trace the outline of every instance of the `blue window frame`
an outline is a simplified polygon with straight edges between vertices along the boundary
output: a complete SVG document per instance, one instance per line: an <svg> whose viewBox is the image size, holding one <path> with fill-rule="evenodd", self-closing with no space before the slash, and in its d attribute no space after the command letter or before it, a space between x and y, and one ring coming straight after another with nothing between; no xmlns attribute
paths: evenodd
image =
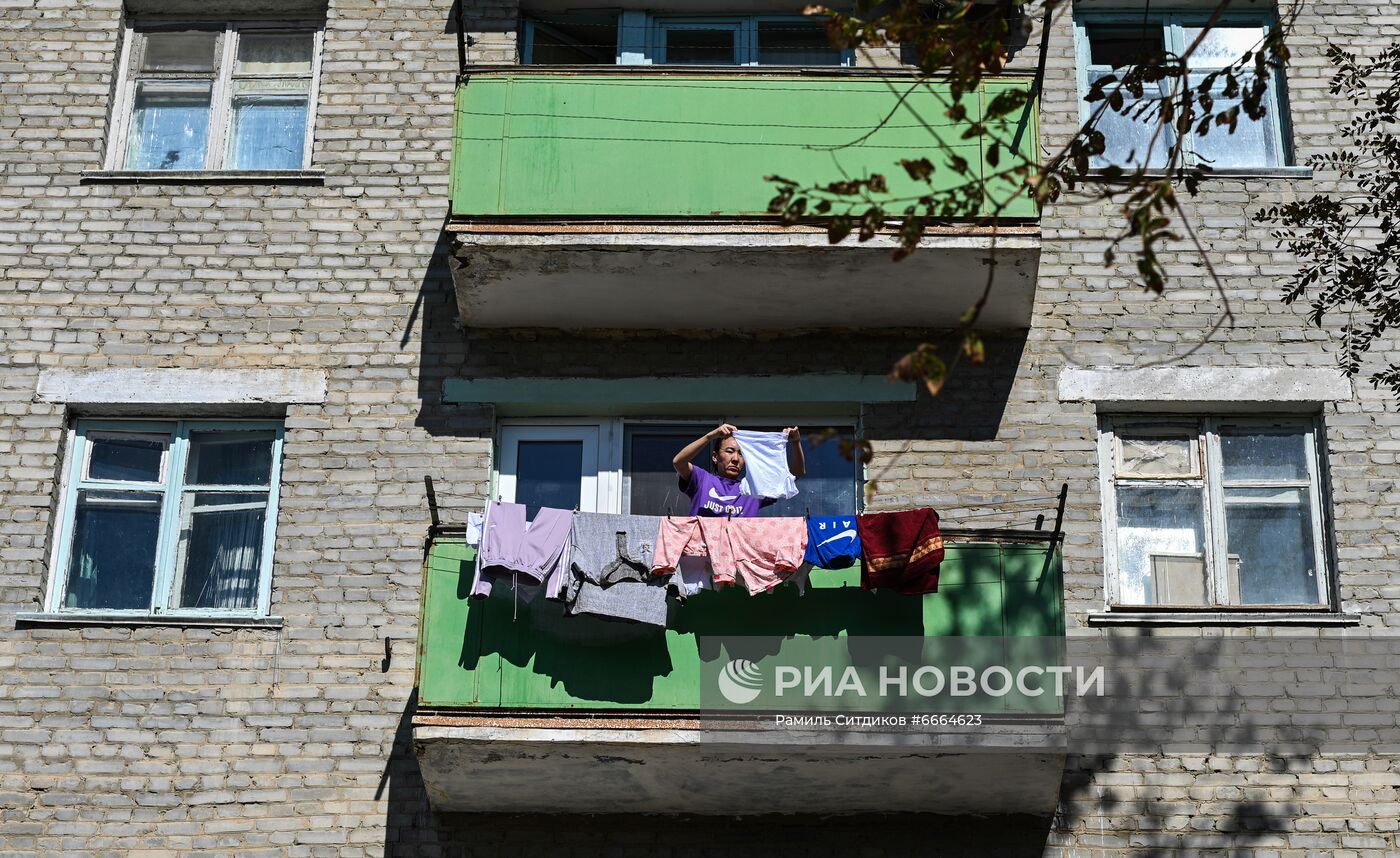
<svg viewBox="0 0 1400 858"><path fill-rule="evenodd" d="M281 470L283 424L264 421L180 421L82 420L73 429L70 461L61 509L48 611L71 613L214 616L267 616L270 608L271 571Z"/></svg>
<svg viewBox="0 0 1400 858"><path fill-rule="evenodd" d="M1081 100L1094 82L1151 56L1180 55L1196 40L1211 14L1207 11L1137 12L1098 12L1076 15L1075 24L1081 121L1088 121L1097 105ZM1291 162L1286 116L1287 102L1282 74L1276 74L1268 90L1265 115L1256 121L1241 113L1235 132L1225 127L1211 127L1204 136L1193 132L1183 143L1184 166L1224 169L1281 167ZM1156 134L1156 112L1146 108L1141 118L1105 110L1097 125L1106 138L1106 151L1091 162L1096 169L1112 165L1126 168L1164 166L1174 141L1174 130L1169 127ZM1274 18L1263 13L1224 13L1191 57L1187 84L1194 87L1208 74L1234 63L1245 53L1258 49ZM1167 98L1178 81L1163 80L1156 91L1145 91L1143 101ZM1217 89L1214 108L1218 112L1241 102L1238 96L1228 98ZM1247 69L1241 78L1253 73Z"/></svg>
<svg viewBox="0 0 1400 858"><path fill-rule="evenodd" d="M560 13L528 18L524 21L522 59L525 64L584 64L736 66L789 66L796 67L853 66L854 52L831 47L823 22L818 18L788 15L666 15L631 9L620 13Z"/></svg>

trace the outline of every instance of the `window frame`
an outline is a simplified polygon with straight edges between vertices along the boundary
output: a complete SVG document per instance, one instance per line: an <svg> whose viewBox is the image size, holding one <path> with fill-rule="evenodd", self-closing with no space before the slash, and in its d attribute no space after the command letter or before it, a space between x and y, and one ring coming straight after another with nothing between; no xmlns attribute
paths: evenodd
<svg viewBox="0 0 1400 858"><path fill-rule="evenodd" d="M1270 416L1117 414L1101 417L1098 433L1099 475L1104 546L1105 606L1110 611L1218 612L1223 611L1337 611L1325 462L1322 447L1322 422L1318 416ZM1309 603L1264 603L1244 604L1233 600L1228 558L1224 471L1220 441L1222 426L1282 430L1279 434L1302 435L1308 472L1306 480L1230 480L1228 488L1306 488L1317 582L1317 601ZM1139 486L1200 488L1202 500L1203 549L1206 566L1206 605L1123 602L1118 536L1118 488ZM1193 424L1200 472L1199 477L1119 475L1121 432L1131 429L1134 434L1170 429L1181 430ZM1180 433L1163 432L1163 437L1181 437Z"/></svg>
<svg viewBox="0 0 1400 858"><path fill-rule="evenodd" d="M743 17L716 16L708 18L704 16L652 16L650 34L649 55L653 65L668 65L667 54L668 34L673 31L727 31L733 34L732 53L733 63L694 63L672 64L686 66L751 66L752 53L747 36L752 24Z"/></svg>
<svg viewBox="0 0 1400 858"><path fill-rule="evenodd" d="M230 150L228 136L231 132L238 39L243 32L311 32L313 39L310 75L307 93L307 113L301 165L293 170L311 170L321 69L325 22L308 19L261 19L253 20L134 18L124 22L104 165L106 171L125 171L136 88L143 78L139 70L140 53L144 48L144 34L148 32L192 30L206 30L217 33L215 70L211 79L208 138L203 167L190 170L141 169L140 172L163 173L193 172L244 173L281 172L283 168L235 169L225 166ZM170 78L193 77L195 73L170 73Z"/></svg>
<svg viewBox="0 0 1400 858"><path fill-rule="evenodd" d="M515 451L505 449L509 438L520 440L579 440L579 429L595 428L598 447L596 460L598 464L596 506L592 511L581 501L579 510L629 515L631 476L625 470L627 429L635 427L694 427L698 437L716 426L719 420L682 417L647 418L513 418L499 420L493 448L490 498L514 503L515 475L505 469L515 461ZM860 421L854 417L745 417L741 415L728 421L740 420L739 424L810 425L849 427L857 438L861 433ZM866 475L864 466L853 463L854 495L858 513L863 506Z"/></svg>
<svg viewBox="0 0 1400 858"><path fill-rule="evenodd" d="M618 37L614 64L630 66L649 65L666 65L665 33L671 29L731 29L735 34L734 63L713 65L679 64L672 67L793 69L802 68L849 68L854 66L855 54L853 50L839 50L840 61L837 65L759 64L758 29L764 23L801 22L812 23L809 16L772 14L679 14L629 10L617 13ZM521 63L532 66L536 20L525 16L521 39ZM627 33L628 28L642 30L640 37Z"/></svg>
<svg viewBox="0 0 1400 858"><path fill-rule="evenodd" d="M1162 33L1164 50L1170 54L1180 55L1186 49L1183 28L1204 25L1211 17L1210 11L1182 9L1149 12L1121 10L1077 12L1074 16L1076 67L1080 124L1088 122L1095 107L1083 99L1089 90L1091 55L1088 28L1093 25L1111 25L1157 23ZM1275 163L1212 168L1219 171L1284 169L1294 165L1294 155L1285 76L1282 70L1274 69L1272 84L1268 87L1266 112L1274 118L1274 129L1271 148ZM1257 26L1262 34L1278 20L1276 15L1267 11L1227 10L1220 15L1216 26ZM1184 142L1182 168L1209 167L1196 154L1194 141L1196 136L1193 132ZM1168 128L1166 143L1169 149L1174 131ZM1211 133L1228 133L1224 128L1212 128ZM1163 96L1170 81L1161 82ZM1149 165L1147 169L1163 169L1165 165ZM1217 69L1203 67L1202 72L1208 73ZM1118 165L1130 170L1132 165Z"/></svg>
<svg viewBox="0 0 1400 858"><path fill-rule="evenodd" d="M269 420L207 419L81 418L68 428L65 449L67 460L55 519L57 523L50 559L51 574L45 604L45 612L79 617L96 615L138 619L184 617L259 619L270 617L272 573L280 497L285 423ZM266 492L268 497L262 537L257 600L252 608L237 609L169 607L174 584L183 575L178 566L181 555L179 534L184 518L184 494L203 485L186 482L190 432L209 431L273 431L271 470L268 485L217 485L218 492ZM65 606L79 492L106 490L159 492L161 499L155 566L150 605L145 609L81 608ZM169 442L163 454L161 482L155 483L88 479L89 435L115 432L169 435Z"/></svg>

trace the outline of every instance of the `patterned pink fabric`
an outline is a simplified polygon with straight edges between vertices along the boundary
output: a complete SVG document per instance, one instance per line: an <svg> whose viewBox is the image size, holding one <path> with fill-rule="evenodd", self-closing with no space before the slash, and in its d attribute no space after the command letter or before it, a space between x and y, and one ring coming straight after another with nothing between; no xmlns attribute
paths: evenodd
<svg viewBox="0 0 1400 858"><path fill-rule="evenodd" d="M653 573L664 575L674 573L681 556L709 556L715 586L742 583L751 594L766 592L785 580L801 565L806 546L807 529L803 518L748 518L668 517L661 521L653 562Z"/></svg>

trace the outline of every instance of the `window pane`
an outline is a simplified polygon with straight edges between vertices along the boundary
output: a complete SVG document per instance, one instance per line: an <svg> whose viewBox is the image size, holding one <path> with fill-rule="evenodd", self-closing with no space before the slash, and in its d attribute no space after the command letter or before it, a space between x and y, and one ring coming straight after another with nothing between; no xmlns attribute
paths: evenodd
<svg viewBox="0 0 1400 858"><path fill-rule="evenodd" d="M1226 492L1225 500L1232 601L1238 604L1315 604L1319 602L1316 566L1308 490L1300 489L1233 489Z"/></svg>
<svg viewBox="0 0 1400 858"><path fill-rule="evenodd" d="M1141 476L1195 476L1199 474L1195 459L1196 438L1126 437L1119 435L1122 465L1120 473L1124 475Z"/></svg>
<svg viewBox="0 0 1400 858"><path fill-rule="evenodd" d="M1149 21L1141 24L1119 25L1090 25L1086 27L1090 50L1090 63L1095 66L1121 69L1137 64L1160 60L1164 54L1163 28L1160 21Z"/></svg>
<svg viewBox="0 0 1400 858"><path fill-rule="evenodd" d="M144 49L142 53L141 70L147 72L212 72L215 67L215 55L218 33L206 31L185 31L181 32L148 32L144 34Z"/></svg>
<svg viewBox="0 0 1400 858"><path fill-rule="evenodd" d="M305 97L239 95L233 99L233 111L228 169L300 169L304 164L304 150L307 119L307 101Z"/></svg>
<svg viewBox="0 0 1400 858"><path fill-rule="evenodd" d="M1165 130L1156 135L1160 94L1149 88L1145 91L1143 100L1135 100L1125 91L1125 106L1122 112L1104 108L1095 126L1105 136L1105 153L1093 157L1093 167L1100 168L1111 165L1127 168L1143 165L1160 166L1166 163L1170 134ZM1108 74L1090 71L1089 78L1091 83ZM1111 91L1115 84L1109 84L1105 91Z"/></svg>
<svg viewBox="0 0 1400 858"><path fill-rule="evenodd" d="M600 17L571 17L567 19L552 17L547 21L534 21L532 29L532 45L530 63L536 64L616 64L618 48L618 20L616 14Z"/></svg>
<svg viewBox="0 0 1400 858"><path fill-rule="evenodd" d="M154 579L162 496L157 493L79 491L77 500L64 606L79 609L149 609Z"/></svg>
<svg viewBox="0 0 1400 858"><path fill-rule="evenodd" d="M1253 52L1261 46L1264 30L1261 26L1233 27L1217 25L1211 28L1205 37L1192 53L1188 61L1191 68L1219 69L1235 63L1247 52ZM1200 27L1183 27L1183 48L1190 47L1204 30Z"/></svg>
<svg viewBox="0 0 1400 858"><path fill-rule="evenodd" d="M761 510L760 516L801 516L809 512L813 515L833 515L852 514L856 512L857 463L841 455L839 438L849 441L853 436L851 430L843 430L839 436L815 445L803 440L806 475L797 482L799 494L793 498L782 500ZM779 431L781 427L769 431Z"/></svg>
<svg viewBox="0 0 1400 858"><path fill-rule="evenodd" d="M677 29L663 30L666 45L665 62L669 64L730 65L736 64L735 49L736 30L731 28L713 29Z"/></svg>
<svg viewBox="0 0 1400 858"><path fill-rule="evenodd" d="M1206 165L1214 168L1276 166L1277 162L1275 142L1277 138L1275 116L1269 111L1256 121L1241 111L1233 133L1228 126L1211 125L1204 134L1194 133L1194 145L1197 157ZM1224 83L1219 81L1215 87L1213 111L1219 113L1241 103L1241 98L1227 98L1222 95ZM1192 76L1190 85L1197 86L1203 79L1199 76Z"/></svg>
<svg viewBox="0 0 1400 858"><path fill-rule="evenodd" d="M161 436L105 432L89 434L86 439L89 449L87 478L93 480L104 480L157 483L162 481L164 455L168 445L168 439Z"/></svg>
<svg viewBox="0 0 1400 858"><path fill-rule="evenodd" d="M211 84L199 81L155 82L141 82L137 89L128 139L125 165L127 169L203 169L208 139Z"/></svg>
<svg viewBox="0 0 1400 858"><path fill-rule="evenodd" d="M244 32L239 35L236 74L310 75L314 42L312 33L273 33L263 34Z"/></svg>
<svg viewBox="0 0 1400 858"><path fill-rule="evenodd" d="M671 461L676 452L702 434L708 427L697 425L692 427L628 427L626 431L626 476L629 488L627 509L631 514L654 515L687 515L691 501L681 490ZM801 516L809 512L813 515L852 514L856 509L856 464L840 455L839 440L834 439L815 446L804 441L806 474L798 483L799 495L762 508L761 516ZM714 471L709 447L692 458L692 464ZM759 431L780 431L782 427L744 426ZM845 429L840 437L850 440L851 432Z"/></svg>
<svg viewBox="0 0 1400 858"><path fill-rule="evenodd" d="M276 432L269 430L253 431L192 431L189 435L190 448L185 483L197 485L267 485L271 477L273 446Z"/></svg>
<svg viewBox="0 0 1400 858"><path fill-rule="evenodd" d="M579 441L519 441L517 448L517 477L515 502L528 506L527 515L532 519L540 507L572 510L580 505L583 462L583 443Z"/></svg>
<svg viewBox="0 0 1400 858"><path fill-rule="evenodd" d="M268 497L267 493L237 493L195 492L184 495L186 529L181 535L184 564L180 586L176 590L172 607L251 610L256 607L259 586L264 529Z"/></svg>
<svg viewBox="0 0 1400 858"><path fill-rule="evenodd" d="M1302 434L1260 431L1226 426L1221 429L1221 450L1225 481L1288 480L1308 480L1306 436Z"/></svg>
<svg viewBox="0 0 1400 858"><path fill-rule="evenodd" d="M688 515L691 500L680 489L672 461L676 452L705 432L705 427L696 426L688 428L662 429L643 427L626 427L626 476L629 486L629 513L641 515ZM708 446L691 459L692 464L713 470Z"/></svg>
<svg viewBox="0 0 1400 858"><path fill-rule="evenodd" d="M1201 490L1196 488L1140 488L1120 487L1117 491L1118 513L1117 530L1120 583L1118 600L1124 604L1206 604L1205 547Z"/></svg>
<svg viewBox="0 0 1400 858"><path fill-rule="evenodd" d="M758 27L758 64L765 65L837 66L842 64L841 51L832 46L824 27L821 23L792 21L788 22L759 22Z"/></svg>

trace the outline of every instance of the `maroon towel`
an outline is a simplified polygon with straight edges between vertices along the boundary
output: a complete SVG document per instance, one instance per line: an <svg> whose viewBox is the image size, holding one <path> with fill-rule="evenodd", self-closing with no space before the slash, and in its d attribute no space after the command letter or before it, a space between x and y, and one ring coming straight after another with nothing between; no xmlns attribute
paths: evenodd
<svg viewBox="0 0 1400 858"><path fill-rule="evenodd" d="M896 512L857 515L857 524L862 550L862 589L887 589L904 594L920 594L936 592L940 565L945 553L936 511L928 508Z"/></svg>

